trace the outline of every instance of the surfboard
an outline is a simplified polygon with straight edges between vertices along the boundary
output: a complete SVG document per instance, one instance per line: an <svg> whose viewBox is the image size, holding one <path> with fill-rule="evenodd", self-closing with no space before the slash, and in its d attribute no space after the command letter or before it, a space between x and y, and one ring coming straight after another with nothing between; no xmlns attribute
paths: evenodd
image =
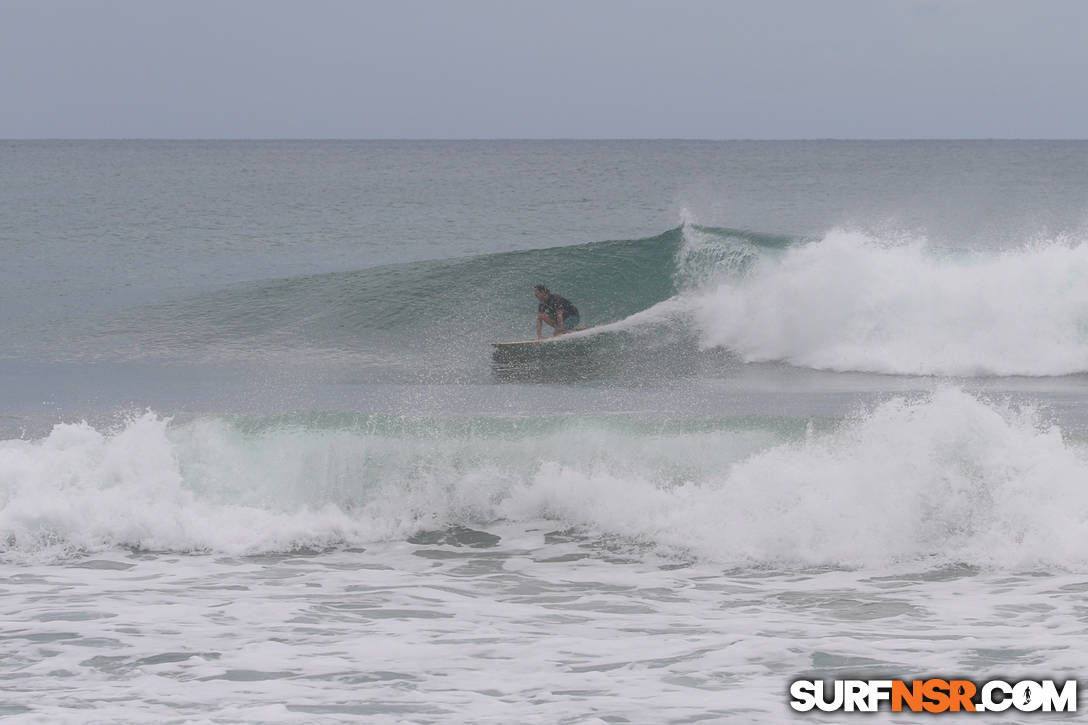
<svg viewBox="0 0 1088 725"><path fill-rule="evenodd" d="M568 333L557 337L551 336L538 339L504 342L492 342L492 346L498 349L515 349L521 346L537 345L543 343L553 343L567 340L572 333ZM587 328L580 328L573 332L581 332Z"/></svg>
<svg viewBox="0 0 1088 725"><path fill-rule="evenodd" d="M530 340L503 342L492 342L492 346L498 349L514 348L521 346L536 345L542 343L557 342L561 338L543 338L538 340L536 339Z"/></svg>

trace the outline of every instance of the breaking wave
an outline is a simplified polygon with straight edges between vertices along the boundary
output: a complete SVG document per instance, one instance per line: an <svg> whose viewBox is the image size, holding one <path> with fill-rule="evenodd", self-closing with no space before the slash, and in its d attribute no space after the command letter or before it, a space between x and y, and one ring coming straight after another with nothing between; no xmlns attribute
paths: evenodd
<svg viewBox="0 0 1088 725"><path fill-rule="evenodd" d="M597 535L629 537L665 552L733 566L865 566L910 561L1016 568L1083 569L1088 566L1088 449L1045 423L1039 412L977 398L954 388L925 396L893 398L832 425L816 428L789 419L725 420L667 424L589 416L542 419L490 418L412 421L383 417L326 416L245 420L204 418L179 425L148 412L109 432L83 424L59 424L43 439L0 442L0 545L7 559L48 558L118 547L185 552L258 553L308 547L357 546L455 526L485 527L494 522L530 522Z"/></svg>

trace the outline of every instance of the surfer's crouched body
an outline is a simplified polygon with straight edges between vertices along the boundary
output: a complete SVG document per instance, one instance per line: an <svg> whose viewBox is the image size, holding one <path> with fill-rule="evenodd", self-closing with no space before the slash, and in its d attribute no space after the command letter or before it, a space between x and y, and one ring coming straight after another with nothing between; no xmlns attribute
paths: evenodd
<svg viewBox="0 0 1088 725"><path fill-rule="evenodd" d="M546 286L541 284L534 287L534 294L539 302L538 309L536 335L537 339L541 339L542 324L547 324L555 329L553 337L578 329L580 320L578 310L570 301L559 295L550 292Z"/></svg>

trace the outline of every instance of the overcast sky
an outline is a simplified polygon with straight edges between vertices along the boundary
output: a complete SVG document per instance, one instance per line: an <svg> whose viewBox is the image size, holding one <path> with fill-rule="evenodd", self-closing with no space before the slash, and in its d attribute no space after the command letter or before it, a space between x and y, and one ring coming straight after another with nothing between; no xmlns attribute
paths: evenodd
<svg viewBox="0 0 1088 725"><path fill-rule="evenodd" d="M503 0L0 0L0 138L1088 138L1088 2L1075 0Z"/></svg>

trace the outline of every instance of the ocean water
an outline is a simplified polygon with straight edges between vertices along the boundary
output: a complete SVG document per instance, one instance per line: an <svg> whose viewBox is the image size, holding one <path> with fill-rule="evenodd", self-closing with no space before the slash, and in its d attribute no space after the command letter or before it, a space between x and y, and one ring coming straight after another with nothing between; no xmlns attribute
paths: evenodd
<svg viewBox="0 0 1088 725"><path fill-rule="evenodd" d="M798 678L1082 679L1088 666L1088 142L693 142L671 141L288 142L0 142L0 719L16 723L646 723L917 722L916 715L797 714L789 707L788 684ZM533 336L538 282L575 301L589 329L547 344L503 352L490 344ZM1006 712L1000 723L1071 721L1075 715Z"/></svg>

